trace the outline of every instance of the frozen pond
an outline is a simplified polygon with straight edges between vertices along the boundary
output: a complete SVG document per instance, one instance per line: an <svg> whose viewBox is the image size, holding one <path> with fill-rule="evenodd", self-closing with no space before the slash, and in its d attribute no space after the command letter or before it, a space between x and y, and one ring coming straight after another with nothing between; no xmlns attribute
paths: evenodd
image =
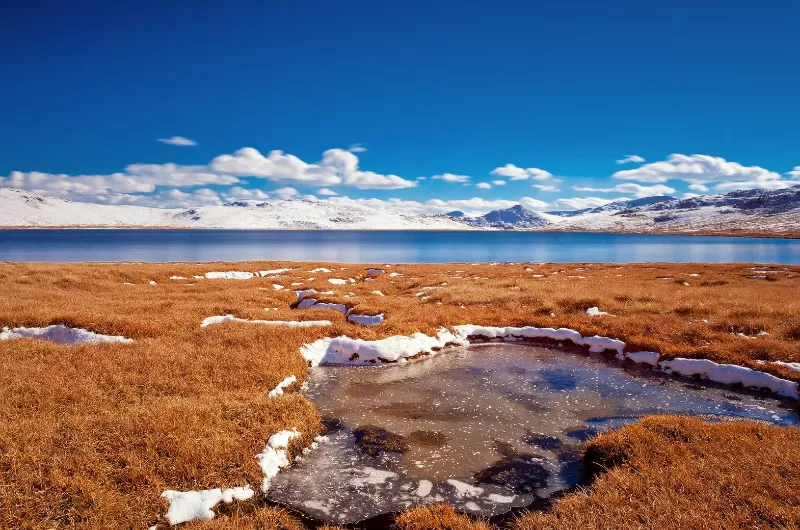
<svg viewBox="0 0 800 530"><path fill-rule="evenodd" d="M268 497L325 522L354 522L423 503L446 502L463 511L490 516L531 504L536 499L579 483L581 475L577 446L594 433L628 423L646 414L667 413L753 418L785 426L799 423L787 404L776 399L659 376L654 372L620 365L606 356L591 356L531 346L488 344L455 350L409 364L374 367L321 367L313 369L308 396L331 424L328 440L273 480Z"/></svg>

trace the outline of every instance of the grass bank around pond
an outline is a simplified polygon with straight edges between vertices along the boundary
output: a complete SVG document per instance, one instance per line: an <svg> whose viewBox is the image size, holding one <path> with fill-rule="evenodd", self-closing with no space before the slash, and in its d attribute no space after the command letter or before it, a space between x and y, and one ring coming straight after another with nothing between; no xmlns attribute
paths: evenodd
<svg viewBox="0 0 800 530"><path fill-rule="evenodd" d="M322 337L343 335L369 340L421 332L432 335L441 327L459 325L563 327L626 341L630 351L658 351L663 358L688 357L741 365L800 382L800 372L773 361L800 364L800 267L735 264L484 264L410 265L243 262L238 263L102 264L0 264L0 327L41 327L57 324L131 338L135 342L62 345L43 340L17 339L0 342L0 528L166 528L164 490L195 490L251 485L257 490L264 475L255 458L274 432L296 428L302 435L289 441L288 456L297 455L323 429L318 412L297 390L309 373L299 347ZM743 423L712 425L693 420L659 416L599 437L589 443L591 458L614 465L599 474L590 489L559 500L549 512L520 517L515 528L759 527L800 525L800 430ZM191 528L302 528L302 523L283 511L248 501L219 507L217 519ZM384 314L384 322L372 328L350 323L337 310L295 310L296 288L333 293L315 296L319 301L343 304L360 314ZM409 511L397 521L398 529L467 528L464 517L439 507ZM230 323L199 327L205 317L228 314L247 319L331 321L328 327L285 327ZM211 271L272 271L292 269L243 280L204 278ZM280 397L270 398L267 393L292 374L298 379ZM386 270L368 280L367 267ZM588 316L591 306L611 315Z"/></svg>

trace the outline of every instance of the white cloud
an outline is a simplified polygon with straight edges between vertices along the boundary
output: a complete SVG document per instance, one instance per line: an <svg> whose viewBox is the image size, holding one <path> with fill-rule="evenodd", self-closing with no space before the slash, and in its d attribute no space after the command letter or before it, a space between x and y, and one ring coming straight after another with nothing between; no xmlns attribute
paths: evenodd
<svg viewBox="0 0 800 530"><path fill-rule="evenodd" d="M445 174L435 175L431 179L438 180L442 180L447 182L456 183L466 183L470 181L470 177L465 175L459 175L448 173L443 173Z"/></svg>
<svg viewBox="0 0 800 530"><path fill-rule="evenodd" d="M363 145L359 143L355 143L350 145L347 150L353 153L357 153L366 152L367 148Z"/></svg>
<svg viewBox="0 0 800 530"><path fill-rule="evenodd" d="M625 200L625 198L615 199L612 200L594 197L584 197L582 198L564 198L554 201L552 205L553 209L560 210L568 209L577 210L605 205L618 200Z"/></svg>
<svg viewBox="0 0 800 530"><path fill-rule="evenodd" d="M609 188L604 188L584 187L574 186L573 191L588 192L610 193L614 192L631 194L638 198L671 194L677 191L673 188L659 184L651 186L644 186L634 183L619 184Z"/></svg>
<svg viewBox="0 0 800 530"><path fill-rule="evenodd" d="M322 195L331 196L335 196L339 194L335 191L328 188L322 188L317 191L318 194Z"/></svg>
<svg viewBox="0 0 800 530"><path fill-rule="evenodd" d="M299 194L298 190L292 187L285 187L274 190L274 193L279 197L283 199L289 198L295 196Z"/></svg>
<svg viewBox="0 0 800 530"><path fill-rule="evenodd" d="M496 168L490 172L491 175L510 178L510 180L523 180L527 179L540 180L547 180L553 178L553 176L550 172L537 168L524 168L518 167L512 164L506 164L505 166Z"/></svg>
<svg viewBox="0 0 800 530"><path fill-rule="evenodd" d="M700 194L692 193L684 193L682 196L683 199L686 199L693 198L701 196Z"/></svg>
<svg viewBox="0 0 800 530"><path fill-rule="evenodd" d="M147 164L134 164L127 167L124 173L116 173L104 175L71 175L13 171L6 177L0 177L0 187L14 187L64 198L74 198L95 195L101 196L116 193L150 193L156 190L157 186L186 187L214 184L222 185L239 183L239 178L227 175L220 175L204 172L205 166L181 166L174 164L153 165Z"/></svg>
<svg viewBox="0 0 800 530"><path fill-rule="evenodd" d="M699 192L706 192L710 191L707 185L696 183L695 184L691 184L687 187L691 190Z"/></svg>
<svg viewBox="0 0 800 530"><path fill-rule="evenodd" d="M480 189L492 189L492 185L489 183L485 182L481 182L476 184L476 187Z"/></svg>
<svg viewBox="0 0 800 530"><path fill-rule="evenodd" d="M188 138L180 136L173 136L169 138L160 138L156 141L163 143L171 145L180 146L196 146L197 144L196 142Z"/></svg>
<svg viewBox="0 0 800 530"><path fill-rule="evenodd" d="M222 194L226 201L230 202L235 201L255 201L264 200L269 198L268 194L259 189L250 189L237 186L235 186L230 188Z"/></svg>
<svg viewBox="0 0 800 530"><path fill-rule="evenodd" d="M506 185L507 182L503 180L494 180L490 183L493 185L497 186L501 186Z"/></svg>
<svg viewBox="0 0 800 530"><path fill-rule="evenodd" d="M548 185L534 184L533 187L538 188L540 191L545 192L557 192L561 190L555 186L551 185Z"/></svg>
<svg viewBox="0 0 800 530"><path fill-rule="evenodd" d="M362 189L397 189L415 187L417 182L407 180L395 175L384 175L368 171L361 171L358 167L359 161L356 155L344 149L329 149L323 153L323 159L317 164L309 164L293 155L285 154L280 150L271 151L267 158L254 148L247 147L238 150L232 155L221 155L212 160L209 167L215 172L239 176L248 176L264 178L277 182L322 185L347 185Z"/></svg>
<svg viewBox="0 0 800 530"><path fill-rule="evenodd" d="M793 170L786 173L788 176L794 179L800 179L800 166L796 166Z"/></svg>
<svg viewBox="0 0 800 530"><path fill-rule="evenodd" d="M643 157L636 155L626 155L621 159L616 160L616 164L620 165L630 163L642 163L646 161Z"/></svg>
<svg viewBox="0 0 800 530"><path fill-rule="evenodd" d="M723 158L697 154L693 155L673 154L664 161L649 163L634 169L619 171L613 174L614 178L652 183L662 183L671 180L681 180L691 183L698 184L718 182L737 182L760 183L781 179L780 175L759 166L744 166L736 162L729 162Z"/></svg>

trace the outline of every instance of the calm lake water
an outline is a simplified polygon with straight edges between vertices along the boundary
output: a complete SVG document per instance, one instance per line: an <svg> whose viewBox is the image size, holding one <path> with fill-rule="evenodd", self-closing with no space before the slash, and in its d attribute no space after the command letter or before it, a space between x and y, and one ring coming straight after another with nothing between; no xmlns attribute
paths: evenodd
<svg viewBox="0 0 800 530"><path fill-rule="evenodd" d="M99 261L193 262L208 261L272 260L415 263L503 261L588 262L756 262L800 265L800 240L628 234L475 231L292 231L270 230L78 230L39 229L35 230L0 230L0 261L41 261L64 262Z"/></svg>

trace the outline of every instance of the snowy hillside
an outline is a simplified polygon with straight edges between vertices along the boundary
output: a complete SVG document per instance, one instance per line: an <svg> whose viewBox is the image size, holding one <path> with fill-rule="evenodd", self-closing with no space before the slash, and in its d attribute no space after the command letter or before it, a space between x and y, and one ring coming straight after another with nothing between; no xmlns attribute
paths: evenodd
<svg viewBox="0 0 800 530"><path fill-rule="evenodd" d="M233 203L222 206L211 206L188 209L168 209L72 202L11 188L0 188L0 226L99 226L255 229L380 229L441 230L470 228L462 222L443 216L424 216L351 205L346 206L324 201L294 200L270 200L254 203Z"/></svg>
<svg viewBox="0 0 800 530"><path fill-rule="evenodd" d="M323 200L268 200L260 202L240 202L189 209L171 209L72 202L11 188L0 188L0 226L52 227L57 226L83 226L261 229L396 229L417 230L508 229L586 231L605 230L638 232L657 231L677 232L722 231L752 231L780 233L800 231L800 185L782 190L752 190L682 199L663 196L615 202L600 207L576 211L539 213L519 205L470 218L459 212L443 215L422 215Z"/></svg>

